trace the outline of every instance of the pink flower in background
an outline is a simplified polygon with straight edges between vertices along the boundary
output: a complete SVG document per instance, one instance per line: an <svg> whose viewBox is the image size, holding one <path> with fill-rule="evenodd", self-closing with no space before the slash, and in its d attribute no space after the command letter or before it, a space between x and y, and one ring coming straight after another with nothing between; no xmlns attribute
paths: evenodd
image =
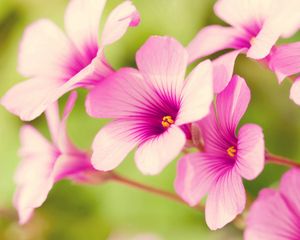
<svg viewBox="0 0 300 240"><path fill-rule="evenodd" d="M20 133L21 141L21 146L20 153L22 160L17 170L15 177L17 188L14 198L14 205L18 211L20 224L26 223L32 214L34 209L42 205L46 198L54 183L64 178L68 178L78 181L84 181L84 173L94 171L90 163L90 159L88 154L76 148L70 141L67 136L66 129L66 121L74 105L76 98L76 93L72 93L67 103L61 121L59 118L58 107L55 103L47 109L47 119L52 138L51 143L42 136L36 129L29 125L23 126Z"/></svg>
<svg viewBox="0 0 300 240"><path fill-rule="evenodd" d="M244 208L246 199L245 192L242 181L242 177L249 180L256 178L263 169L264 163L264 139L262 130L258 125L252 124L246 124L240 128L239 132L236 136L236 130L240 120L246 110L250 100L250 92L244 80L235 75L223 92L217 95L215 108L211 108L211 114L198 123L204 142L205 152L189 154L182 158L178 163L177 174L175 185L176 192L187 202L192 206L196 205L208 193L205 210L206 216L206 221L210 229L214 230L222 227L234 219L236 215L242 212Z"/></svg>
<svg viewBox="0 0 300 240"><path fill-rule="evenodd" d="M259 239L268 240L293 240L300 239L300 188L299 190L300 182L300 169L293 169L284 174L281 180L279 189L278 191L271 189L265 189L260 192L259 196L253 204L250 210L247 221L247 225L244 236L246 240L255 240Z"/></svg>
<svg viewBox="0 0 300 240"><path fill-rule="evenodd" d="M27 28L22 39L20 46L18 69L21 74L30 79L15 86L2 98L1 103L11 112L17 115L23 120L32 120L38 116L52 103L65 93L77 87L89 87L102 78L113 72L112 68L108 65L104 57L104 47L118 40L126 31L128 27L137 25L139 21L139 17L136 9L130 1L126 1L119 5L110 13L103 30L100 40L100 44L98 44L98 35L99 23L106 0L71 0L65 14L65 24L66 34L61 31L55 24L50 21L45 19L37 21Z"/></svg>
<svg viewBox="0 0 300 240"><path fill-rule="evenodd" d="M129 68L122 69L110 77L99 83L97 87L92 90L87 98L87 111L91 116L99 118L111 118L116 119L100 130L93 143L93 150L92 163L96 169L108 171L117 167L131 150L136 146L138 147L135 157L138 168L145 174L157 174L172 160L179 154L185 143L185 134L180 126L203 118L209 111L209 107L213 99L212 82L212 67L210 61L205 61L197 66L184 82L185 73L187 66L187 52L175 39L168 37L160 37L156 36L149 39L137 53L136 60L139 71Z"/></svg>
<svg viewBox="0 0 300 240"><path fill-rule="evenodd" d="M279 37L285 37L289 36L299 29L300 25L300 17L299 13L300 9L300 1L294 0L287 1L283 0L219 0L215 5L214 9L217 16L232 26L225 27L216 25L209 26L202 29L191 42L187 47L189 54L189 62L209 55L224 49L233 49L233 51L223 55L213 62L216 76L215 77L214 89L216 93L220 92L226 87L232 76L235 60L239 53L245 53L249 57L255 59L261 59L267 56Z"/></svg>
<svg viewBox="0 0 300 240"><path fill-rule="evenodd" d="M288 76L297 75L296 79L295 79L290 92L290 97L296 104L300 105L300 42L295 42L297 43L284 44L273 48L271 54L265 59L270 69L275 72L278 78L279 84Z"/></svg>

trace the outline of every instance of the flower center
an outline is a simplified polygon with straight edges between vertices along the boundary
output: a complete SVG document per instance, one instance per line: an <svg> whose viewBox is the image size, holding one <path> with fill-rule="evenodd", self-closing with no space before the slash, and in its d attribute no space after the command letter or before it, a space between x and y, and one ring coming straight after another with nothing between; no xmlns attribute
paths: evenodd
<svg viewBox="0 0 300 240"><path fill-rule="evenodd" d="M165 115L162 119L162 122L161 123L164 128L168 128L169 127L173 124L174 124L174 121L172 117L168 115L166 117Z"/></svg>
<svg viewBox="0 0 300 240"><path fill-rule="evenodd" d="M234 157L237 151L234 146L232 146L227 149L227 153L230 157Z"/></svg>

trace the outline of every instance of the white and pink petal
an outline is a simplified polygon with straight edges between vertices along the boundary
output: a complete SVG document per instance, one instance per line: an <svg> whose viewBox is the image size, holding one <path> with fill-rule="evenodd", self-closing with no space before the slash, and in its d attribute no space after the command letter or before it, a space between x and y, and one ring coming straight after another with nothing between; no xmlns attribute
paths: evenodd
<svg viewBox="0 0 300 240"><path fill-rule="evenodd" d="M198 204L202 198L206 195L216 182L220 174L220 165L222 165L222 161L220 162L218 157L209 154L203 153L192 153L194 154L189 154L180 159L177 166L177 173L176 178L174 183L175 189L177 194L183 198L189 205L194 206Z"/></svg>
<svg viewBox="0 0 300 240"><path fill-rule="evenodd" d="M20 224L23 224L27 222L32 214L34 209L42 205L54 183L54 178L52 171L56 160L57 154L56 149L34 128L26 125L20 131L21 143L20 155L22 160L16 171L15 180L17 187L14 199L14 205L18 211ZM35 172L35 174L31 173Z"/></svg>
<svg viewBox="0 0 300 240"><path fill-rule="evenodd" d="M185 144L186 140L184 132L178 127L174 125L170 127L165 132L157 136L155 136L147 140L140 145L139 145L137 150L135 154L135 159L137 166L142 173L146 175L155 175L159 173L173 160L178 156Z"/></svg>
<svg viewBox="0 0 300 240"><path fill-rule="evenodd" d="M67 133L67 121L75 105L77 97L77 92L72 92L69 97L65 106L63 113L62 118L59 125L58 126L57 130L58 130L57 142L57 146L60 150L61 152L66 153L75 153L79 151L77 150L76 149L76 148L70 140Z"/></svg>
<svg viewBox="0 0 300 240"><path fill-rule="evenodd" d="M129 27L133 27L138 25L140 21L140 17L138 12L136 8L132 3L131 1L126 0L115 8L110 14L107 19L102 33L101 39L101 43L103 46L111 44L115 42L121 38L126 32L128 28Z"/></svg>
<svg viewBox="0 0 300 240"><path fill-rule="evenodd" d="M91 161L94 168L98 170L104 171L108 171L113 169L117 167L135 147L140 141L139 136L140 138L139 132L136 128L136 122L132 121L120 120L115 120L107 125L101 129L94 139L92 147L93 151Z"/></svg>
<svg viewBox="0 0 300 240"><path fill-rule="evenodd" d="M184 82L185 72L186 71L188 54L184 47L176 40L170 37L152 36L146 42L138 51L136 55L136 60L138 68L141 73L146 80L158 91L163 94L172 98L179 99Z"/></svg>
<svg viewBox="0 0 300 240"><path fill-rule="evenodd" d="M268 58L268 65L271 70L277 73L278 73L282 76L280 80L281 80L287 76L290 76L295 74L300 73L300 42L297 42L293 43L280 45L276 47L273 48L272 53Z"/></svg>
<svg viewBox="0 0 300 240"><path fill-rule="evenodd" d="M12 113L19 116L22 120L26 121L30 121L34 119L44 112L49 106L66 93L78 87L83 84L86 80L92 77L95 71L95 66L92 64L85 68L73 77L67 82L62 82L55 78L37 77L18 84L10 89L6 94L1 100L1 104L6 108Z"/></svg>
<svg viewBox="0 0 300 240"><path fill-rule="evenodd" d="M300 78L297 78L293 83L291 88L290 91L290 99L294 101L297 105L300 105Z"/></svg>
<svg viewBox="0 0 300 240"><path fill-rule="evenodd" d="M27 27L22 38L20 45L18 64L18 71L24 76L28 77L43 76L46 78L54 78L62 81L68 73L65 67L69 64L70 58L75 50L72 46L72 44L65 35L55 24L48 20L44 19L36 22Z"/></svg>
<svg viewBox="0 0 300 240"><path fill-rule="evenodd" d="M251 180L257 177L262 171L264 167L265 161L265 154L264 137L263 133L262 128L257 125L253 124L247 124L242 126L238 133L237 154L236 170L242 177L246 179Z"/></svg>
<svg viewBox="0 0 300 240"><path fill-rule="evenodd" d="M246 55L250 58L257 59L262 59L266 57L271 51L273 47L279 38L281 34L281 32L278 28L278 24L275 24L274 20L272 18L267 20L266 20L262 26L262 27L258 34L250 40L251 46L248 51Z"/></svg>
<svg viewBox="0 0 300 240"><path fill-rule="evenodd" d="M76 153L74 152L71 154L61 154L58 158L53 169L53 175L55 179L56 182L63 179L71 179L71 180L75 179L82 174L89 171L93 171L94 169L91 164L90 159L90 157L85 153L77 151Z"/></svg>
<svg viewBox="0 0 300 240"><path fill-rule="evenodd" d="M66 10L65 15L65 28L68 36L81 54L85 56L87 51L91 50L98 47L98 39L99 25L102 14L106 1L107 0L71 0Z"/></svg>
<svg viewBox="0 0 300 240"><path fill-rule="evenodd" d="M259 239L270 240L288 240L297 239L297 236L299 236L299 217L295 215L286 201L281 194L271 189L265 189L260 192L258 197L251 207L247 219L247 226L244 235L244 240L255 240Z"/></svg>
<svg viewBox="0 0 300 240"><path fill-rule="evenodd" d="M35 78L19 83L14 86L3 96L1 100L1 104L9 111L14 114L18 116L24 121L28 121L32 120L40 115L53 101L49 100L52 96L62 84L54 79L40 78Z"/></svg>
<svg viewBox="0 0 300 240"><path fill-rule="evenodd" d="M229 24L235 27L244 27L252 22L252 24L259 23L269 17L275 15L278 11L280 5L279 4L281 0L263 0L265 1L258 0L240 0L238 1L234 0L218 0L214 7L214 12L215 10L216 15Z"/></svg>
<svg viewBox="0 0 300 240"><path fill-rule="evenodd" d="M189 55L188 60L189 64L197 59L208 56L216 52L226 49L230 49L235 48L235 44L236 38L241 34L237 30L231 27L224 27L216 25L212 25L204 28L197 34L187 47L188 55Z"/></svg>
<svg viewBox="0 0 300 240"><path fill-rule="evenodd" d="M234 70L235 62L239 54L245 51L245 49L238 49L225 54L224 54L213 61L213 65L214 93L219 93L225 89L232 78Z"/></svg>
<svg viewBox="0 0 300 240"><path fill-rule="evenodd" d="M235 75L227 86L224 91L217 95L216 104L216 111L219 119L220 125L225 132L230 133L235 133L235 130L240 120L244 114L247 108L250 101L250 91L244 79L236 75Z"/></svg>
<svg viewBox="0 0 300 240"><path fill-rule="evenodd" d="M181 100L180 110L177 117L176 122L177 125L181 125L187 123L193 122L199 120L208 114L213 98L213 76L212 63L208 60L197 65L187 78L182 91Z"/></svg>
<svg viewBox="0 0 300 240"><path fill-rule="evenodd" d="M227 143L223 141L227 139L225 138L224 137L224 132L220 131L220 127L217 118L213 104L212 103L208 116L197 122L197 124L200 130L201 136L203 138L205 145L205 151L209 153L213 153L222 155L223 153L224 155L224 142L227 146ZM231 135L228 136L231 137Z"/></svg>
<svg viewBox="0 0 300 240"><path fill-rule="evenodd" d="M245 206L246 200L246 195L241 176L234 170L224 172L224 174L220 176L215 184L209 192L208 197L206 201L205 216L208 227L212 230L220 229L230 222L235 219L235 217L243 211Z"/></svg>
<svg viewBox="0 0 300 240"><path fill-rule="evenodd" d="M300 193L299 189L300 179L300 170L297 168L293 168L283 175L280 182L280 193L282 194L296 216L300 216Z"/></svg>
<svg viewBox="0 0 300 240"><path fill-rule="evenodd" d="M157 95L137 70L129 68L123 68L97 84L95 88L90 91L87 97L86 104L86 109L89 115L100 118L119 118L135 116L146 111L144 110L152 107L152 102L157 101Z"/></svg>
<svg viewBox="0 0 300 240"><path fill-rule="evenodd" d="M46 108L45 113L46 118L48 127L51 137L53 143L56 144L57 144L58 140L59 130L60 121L59 110L59 106L57 101L52 104L48 105L50 106Z"/></svg>

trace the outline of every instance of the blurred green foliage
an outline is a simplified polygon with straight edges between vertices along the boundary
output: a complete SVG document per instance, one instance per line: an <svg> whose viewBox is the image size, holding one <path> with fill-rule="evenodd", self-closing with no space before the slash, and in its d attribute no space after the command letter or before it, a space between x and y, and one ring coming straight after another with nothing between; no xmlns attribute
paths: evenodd
<svg viewBox="0 0 300 240"><path fill-rule="evenodd" d="M242 239L242 232L229 225L218 232L210 232L205 224L203 215L189 208L152 195L112 183L101 186L76 186L64 181L56 185L45 204L38 210L30 223L22 228L11 219L12 197L14 189L13 178L14 171L19 161L17 154L19 145L18 132L22 123L0 106L0 208L7 209L5 213L0 212L0 239L11 240L94 240L111 239L111 235L126 236L118 239L132 239L134 235L146 232L155 234L166 240L226 239L230 240ZM264 130L267 149L274 153L285 155L294 159L300 160L300 108L288 99L290 84L288 80L279 86L274 75L256 63L244 57L239 57L235 71L246 79L252 92L252 100L243 122L250 122L260 124ZM222 22L213 14L212 7L215 0L133 0L141 14L142 22L138 28L132 29L119 41L106 50L109 61L116 69L120 67L134 65L134 56L136 51L150 35L167 35L175 37L185 45L191 40L198 30L207 25ZM23 79L16 71L17 62L18 44L25 26L40 18L49 18L62 27L64 12L68 0L0 0L0 97L12 86ZM105 122L97 119L90 119L85 112L84 106L85 90L80 90L79 100L70 118L68 127L71 137L77 145L88 149L96 133ZM116 171L133 179L172 191L176 165L176 160L159 176L143 176L138 172L130 155ZM255 196L261 188L275 185L286 168L275 166L267 166L262 174L254 181L245 183L248 191ZM31 123L49 137L43 116ZM108 0L103 20L107 15L121 0ZM300 39L299 35L287 41L296 41Z"/></svg>

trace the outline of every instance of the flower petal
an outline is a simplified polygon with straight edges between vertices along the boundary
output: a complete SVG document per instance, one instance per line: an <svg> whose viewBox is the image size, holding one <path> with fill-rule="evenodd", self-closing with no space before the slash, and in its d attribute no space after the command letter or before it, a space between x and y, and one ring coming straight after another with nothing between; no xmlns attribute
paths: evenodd
<svg viewBox="0 0 300 240"><path fill-rule="evenodd" d="M81 54L85 55L87 51L97 48L98 44L98 40L99 24L106 0L71 0L66 10L65 15L65 28L68 35L77 48L81 53Z"/></svg>
<svg viewBox="0 0 300 240"><path fill-rule="evenodd" d="M183 46L173 38L167 37L154 36L149 38L146 42L138 51L136 55L136 60L138 67L140 71L147 81L148 81L159 91L167 95L171 98L179 98L183 86L185 73L187 65L187 59L188 55L187 52Z"/></svg>
<svg viewBox="0 0 300 240"><path fill-rule="evenodd" d="M286 76L290 76L295 74L300 73L300 42L294 42L296 43L285 44L275 47L274 48L271 55L269 56L268 60L268 64L271 70L281 74L282 76L281 80L283 80Z"/></svg>
<svg viewBox="0 0 300 240"><path fill-rule="evenodd" d="M294 33L299 29L300 25L299 26L300 17L297 13L300 9L300 4L298 0L291 0L288 5L284 0L277 0L271 2L270 10L268 10L269 14L268 18L266 18L259 33L256 37L251 40L252 45L248 51L247 56L256 59L262 59L268 55L278 39L281 36L285 37L290 36Z"/></svg>
<svg viewBox="0 0 300 240"><path fill-rule="evenodd" d="M278 26L272 19L269 20L264 23L262 28L258 34L255 38L251 39L251 46L247 52L247 56L254 59L261 59L265 57L270 53L272 48L281 35L281 31L278 28Z"/></svg>
<svg viewBox="0 0 300 240"><path fill-rule="evenodd" d="M246 197L245 190L243 186L242 179L234 170L225 172L223 176L220 176L212 189L210 191L206 203L205 215L207 224L211 230L215 230L221 228L225 225L230 222L239 214L244 210L245 205L246 201Z"/></svg>
<svg viewBox="0 0 300 240"><path fill-rule="evenodd" d="M76 149L70 140L67 133L67 126L66 126L69 116L73 109L77 98L77 94L76 92L72 92L69 97L65 106L63 114L62 119L58 127L58 132L57 145L61 152L67 153L76 152L77 152Z"/></svg>
<svg viewBox="0 0 300 240"><path fill-rule="evenodd" d="M124 68L100 82L95 88L91 90L87 97L86 104L86 110L91 116L99 118L114 118L131 117L136 115L154 101L156 94L146 81L142 77L137 70L129 68Z"/></svg>
<svg viewBox="0 0 300 240"><path fill-rule="evenodd" d="M73 77L68 81L64 83L52 78L48 79L44 77L40 77L34 78L18 84L8 91L5 96L1 100L1 104L7 108L12 113L19 116L22 120L27 121L33 120L46 110L47 107L58 99L67 92L79 87L79 84L81 84L92 76L95 72L96 67L92 64L91 64L85 68Z"/></svg>
<svg viewBox="0 0 300 240"><path fill-rule="evenodd" d="M86 171L92 171L93 169L89 158L87 154L78 151L77 153L69 154L61 154L57 160L54 167L53 172L53 176L55 177L55 181L59 181L59 180L67 178L72 180L77 178L77 176L79 176Z"/></svg>
<svg viewBox="0 0 300 240"><path fill-rule="evenodd" d="M300 78L297 78L294 82L291 88L290 93L290 99L294 101L297 105L300 105Z"/></svg>
<svg viewBox="0 0 300 240"><path fill-rule="evenodd" d="M208 193L211 188L215 183L220 173L220 162L218 158L212 155L204 153L192 153L194 154L189 154L180 159L177 166L177 173L176 178L174 184L177 194L181 196L189 205L193 206L197 205L204 196Z"/></svg>
<svg viewBox="0 0 300 240"><path fill-rule="evenodd" d="M59 107L58 102L54 102L53 104L49 104L51 105L46 109L45 114L48 126L53 143L57 144L58 140L59 130L60 120L59 111Z"/></svg>
<svg viewBox="0 0 300 240"><path fill-rule="evenodd" d="M158 136L152 138L143 143L138 148L135 155L135 158L137 166L142 173L148 175L154 175L160 173L171 161L175 159L178 154L179 154L185 143L185 135L183 131L178 127L173 125L166 131L162 134Z"/></svg>
<svg viewBox="0 0 300 240"><path fill-rule="evenodd" d="M231 133L235 133L235 130L241 118L244 114L248 106L250 99L250 91L244 79L236 75L235 75L224 91L218 94L216 101L216 109L218 114L220 125L226 131Z"/></svg>
<svg viewBox="0 0 300 240"><path fill-rule="evenodd" d="M238 35L238 33L236 29L229 27L224 27L216 25L212 25L204 28L197 34L187 47L187 50L189 55L188 62L192 62L197 59L210 55L221 50L227 49L235 47L235 40Z"/></svg>
<svg viewBox="0 0 300 240"><path fill-rule="evenodd" d="M256 22L258 23L266 18L272 14L277 13L277 6L280 1L274 0L263 0L265 1L257 0L238 0L240 1L232 0L218 0L214 7L214 10L217 16L218 16L223 20L233 26L238 27L242 27L246 25L250 22Z"/></svg>
<svg viewBox="0 0 300 240"><path fill-rule="evenodd" d="M300 16L298 13L300 9L300 2L297 0L290 0L288 5L284 0L282 0L282 4L280 9L281 14L279 22L281 24L282 28L282 37L287 38L291 37L293 35L299 30L300 26Z"/></svg>
<svg viewBox="0 0 300 240"><path fill-rule="evenodd" d="M264 136L262 130L258 125L252 124L246 124L240 128L238 136L237 155L236 169L239 174L246 179L251 180L255 178L260 174L264 167L265 159L265 155Z"/></svg>
<svg viewBox="0 0 300 240"><path fill-rule="evenodd" d="M201 63L191 72L186 81L182 92L181 103L180 111L175 124L179 125L192 122L199 120L208 114L210 106L212 102L213 98L213 85L212 66L211 61L208 60Z"/></svg>
<svg viewBox="0 0 300 240"><path fill-rule="evenodd" d="M106 171L111 170L117 167L125 158L128 154L139 142L138 134L135 128L135 123L133 122L121 120L115 120L107 125L101 129L95 138L93 144L92 164L95 168L99 170Z"/></svg>
<svg viewBox="0 0 300 240"><path fill-rule="evenodd" d="M224 54L213 61L213 65L214 93L219 93L224 90L224 89L228 84L232 78L234 70L235 62L235 61L237 57L240 53L245 51L245 49L240 49L238 50L232 51L228 53Z"/></svg>
<svg viewBox="0 0 300 240"><path fill-rule="evenodd" d="M28 221L34 209L42 205L54 183L54 178L52 174L52 170L56 159L56 150L37 130L30 126L27 125L22 127L20 135L21 137L21 148L20 153L22 160L15 174L15 181L17 185L17 188L14 199L14 205L18 211L20 219L20 223L23 224Z"/></svg>
<svg viewBox="0 0 300 240"><path fill-rule="evenodd" d="M1 104L9 111L14 114L19 116L23 121L28 121L32 120L41 114L49 105L48 97L52 95L61 84L60 82L55 81L55 79L38 78L34 78L20 83L11 88L4 96L1 100Z"/></svg>
<svg viewBox="0 0 300 240"><path fill-rule="evenodd" d="M201 120L197 122L198 127L199 125L201 135L204 141L205 145L205 151L211 153L217 154L221 157L226 151L226 149L224 149L224 144L229 137L231 140L231 135L227 136L227 132L223 133L223 131L220 131L219 123L217 121L217 117L212 103L208 116Z"/></svg>
<svg viewBox="0 0 300 240"><path fill-rule="evenodd" d="M295 0L291 0L288 5L284 0L268 0L264 1L256 0L241 0L237 2L234 0L219 0L215 5L215 11L217 15L225 21L238 29L242 29L245 32L255 36L250 40L251 46L247 54L248 57L256 59L261 59L267 56L274 45L280 36L289 36L299 28L299 17L295 12L299 12L300 6L299 1Z"/></svg>
<svg viewBox="0 0 300 240"><path fill-rule="evenodd" d="M280 192L285 198L285 199L290 205L292 207L292 211L298 216L300 216L300 193L299 189L300 179L300 170L297 168L295 168L290 170L286 173L283 176L280 183Z"/></svg>
<svg viewBox="0 0 300 240"><path fill-rule="evenodd" d="M124 1L124 2L117 6L110 14L107 20L102 33L102 39L101 44L104 45L108 45L120 39L126 32L129 26L135 26L139 24L140 20L139 14L137 10L131 1Z"/></svg>
<svg viewBox="0 0 300 240"><path fill-rule="evenodd" d="M247 226L244 235L244 240L255 240L259 239L270 240L280 240L295 239L295 236L299 236L299 225L298 227L299 220L298 216L295 215L284 199L281 194L271 189L265 189L260 192L259 196L256 200L251 206L247 220Z"/></svg>
<svg viewBox="0 0 300 240"><path fill-rule="evenodd" d="M65 67L68 63L70 57L74 51L70 42L65 35L55 24L48 20L43 19L38 21L27 27L21 41L18 62L18 70L23 76L29 77L40 76L40 75L53 78L64 79L67 73Z"/></svg>

